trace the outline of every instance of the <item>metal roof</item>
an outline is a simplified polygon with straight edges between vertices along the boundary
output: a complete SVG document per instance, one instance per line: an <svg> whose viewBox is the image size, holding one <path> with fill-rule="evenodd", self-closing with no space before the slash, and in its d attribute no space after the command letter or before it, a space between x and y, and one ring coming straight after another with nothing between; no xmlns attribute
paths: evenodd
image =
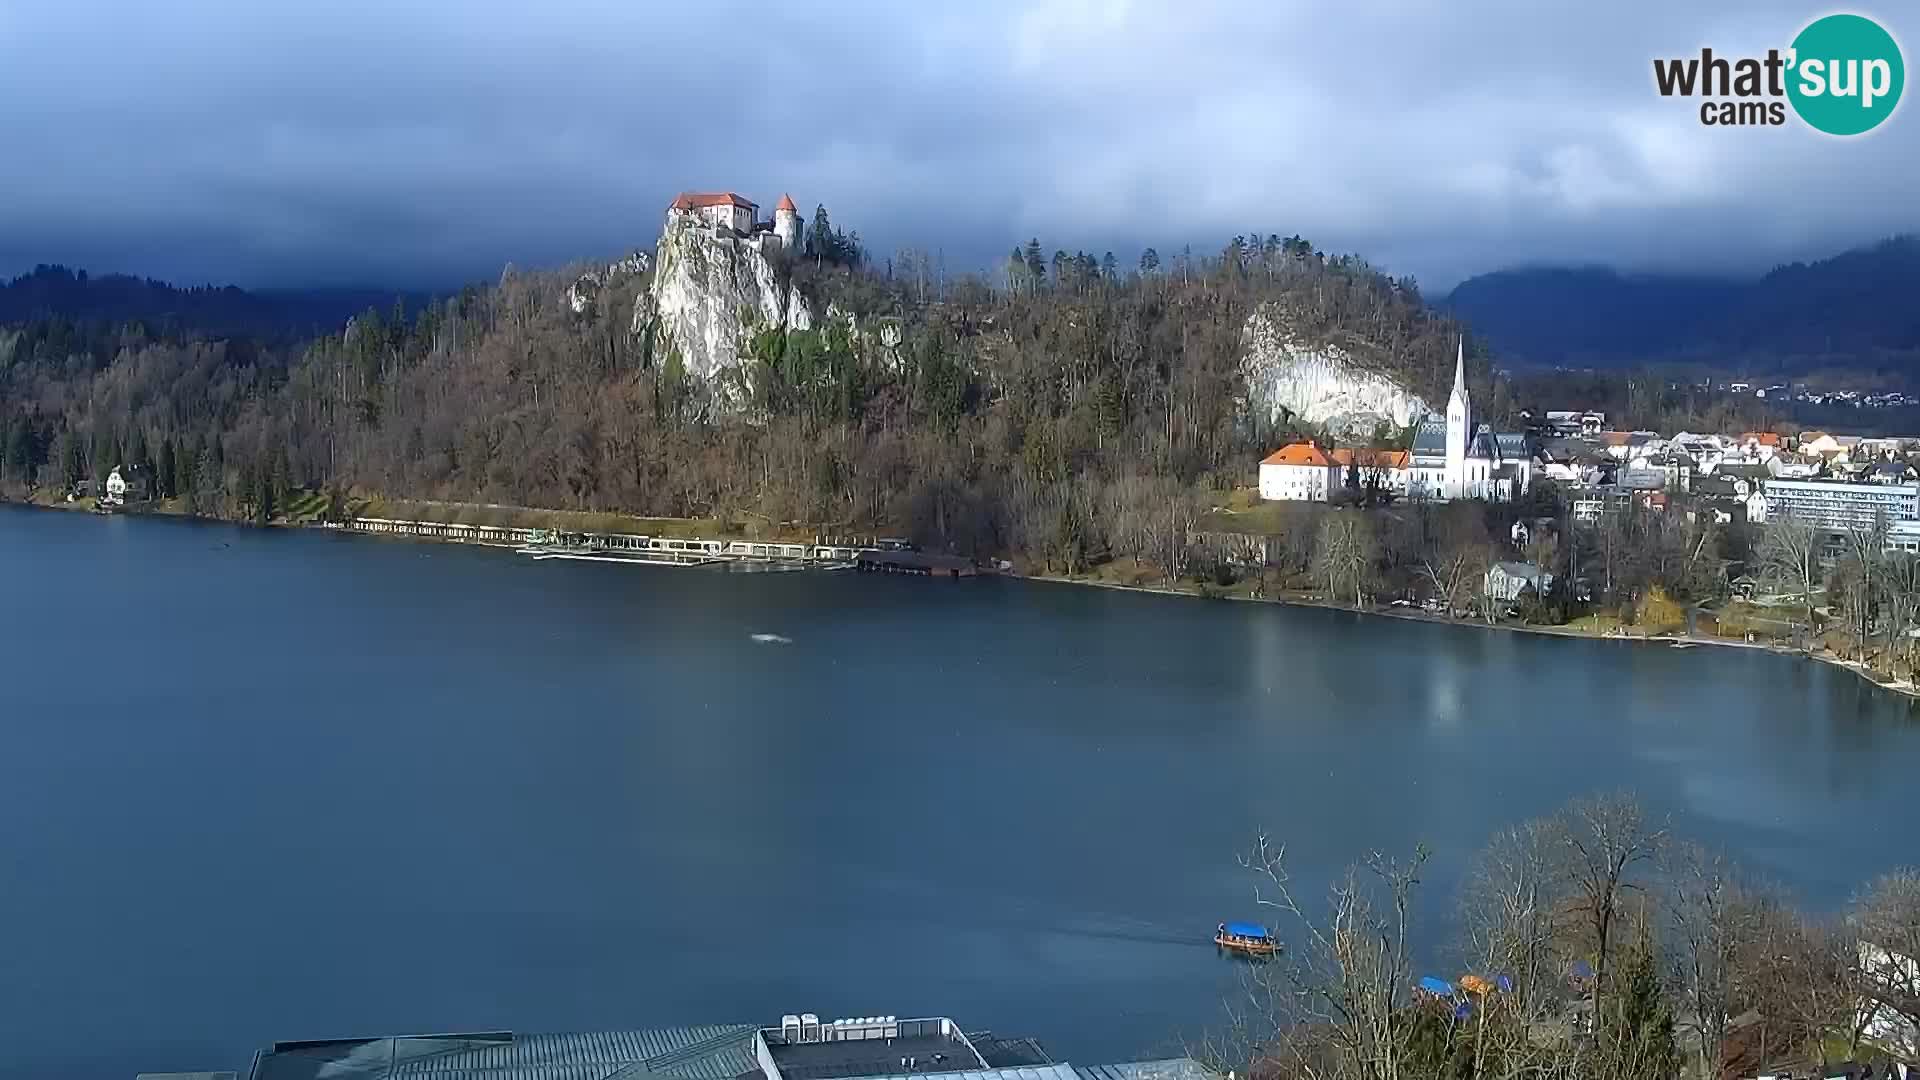
<svg viewBox="0 0 1920 1080"><path fill-rule="evenodd" d="M1416 454L1444 454L1446 450L1446 426L1445 421L1430 419L1421 422L1416 428L1412 451Z"/></svg>
<svg viewBox="0 0 1920 1080"><path fill-rule="evenodd" d="M915 1072L894 1074L886 1077L872 1077L867 1080L1078 1080L1074 1067L1066 1064L928 1073Z"/></svg>
<svg viewBox="0 0 1920 1080"><path fill-rule="evenodd" d="M251 1080L617 1080L657 1077L673 1080L729 1080L758 1068L753 1048L754 1025L707 1025L692 1027L580 1033L518 1035L502 1038L447 1036L376 1039L290 1047L261 1054Z"/></svg>
<svg viewBox="0 0 1920 1080"><path fill-rule="evenodd" d="M1074 1066L1063 1063L1040 1066L1016 1067L931 1074L909 1073L872 1080L1216 1080L1215 1075L1192 1058L1175 1058L1091 1066Z"/></svg>
<svg viewBox="0 0 1920 1080"><path fill-rule="evenodd" d="M1191 1058L1175 1058L1094 1066L1074 1067L1079 1080L1215 1080L1214 1074Z"/></svg>

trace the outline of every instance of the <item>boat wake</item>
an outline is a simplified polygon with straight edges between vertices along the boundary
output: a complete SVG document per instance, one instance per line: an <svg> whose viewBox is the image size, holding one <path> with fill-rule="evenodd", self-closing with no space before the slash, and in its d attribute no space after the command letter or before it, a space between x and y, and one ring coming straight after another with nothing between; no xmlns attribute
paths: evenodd
<svg viewBox="0 0 1920 1080"><path fill-rule="evenodd" d="M754 633L750 635L752 641L761 644L775 644L784 645L792 643L792 639L778 634L766 633Z"/></svg>

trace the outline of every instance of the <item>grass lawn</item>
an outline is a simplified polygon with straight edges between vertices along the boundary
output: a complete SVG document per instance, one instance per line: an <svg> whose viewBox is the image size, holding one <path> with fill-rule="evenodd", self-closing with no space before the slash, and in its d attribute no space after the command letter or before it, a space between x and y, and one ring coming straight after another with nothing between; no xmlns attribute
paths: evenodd
<svg viewBox="0 0 1920 1080"><path fill-rule="evenodd" d="M1327 504L1285 501L1261 501L1255 488L1239 488L1227 493L1212 493L1208 503L1212 508L1200 518L1198 528L1203 531L1267 536L1282 535L1301 525L1317 521L1328 509Z"/></svg>

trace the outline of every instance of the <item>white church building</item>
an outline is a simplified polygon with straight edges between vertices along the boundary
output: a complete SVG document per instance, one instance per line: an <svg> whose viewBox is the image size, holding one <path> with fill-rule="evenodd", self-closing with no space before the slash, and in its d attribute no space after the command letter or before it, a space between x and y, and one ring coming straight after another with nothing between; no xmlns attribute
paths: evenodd
<svg viewBox="0 0 1920 1080"><path fill-rule="evenodd" d="M1430 417L1416 427L1408 487L1411 497L1435 500L1475 499L1505 500L1520 496L1531 486L1533 463L1524 434L1494 434L1486 424L1474 425L1464 374L1464 342L1457 352L1455 379L1445 419Z"/></svg>
<svg viewBox="0 0 1920 1080"><path fill-rule="evenodd" d="M757 204L733 192L704 193L700 192L681 192L670 205L667 214L668 226L692 220L705 225L716 235L760 241L771 240L790 251L799 250L802 227L797 208L789 196L783 194L770 221L760 221Z"/></svg>

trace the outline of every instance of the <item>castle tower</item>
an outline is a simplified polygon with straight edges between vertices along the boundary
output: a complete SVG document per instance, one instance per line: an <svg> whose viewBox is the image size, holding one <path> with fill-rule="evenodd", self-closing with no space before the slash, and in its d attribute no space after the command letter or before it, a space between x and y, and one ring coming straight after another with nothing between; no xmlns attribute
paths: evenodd
<svg viewBox="0 0 1920 1080"><path fill-rule="evenodd" d="M1446 418L1446 474L1444 488L1447 498L1468 497L1465 462L1471 436L1469 396L1464 377L1464 339L1458 345L1454 385L1449 400Z"/></svg>
<svg viewBox="0 0 1920 1080"><path fill-rule="evenodd" d="M801 223L797 208L788 194L783 194L776 207L774 215L774 231L788 251L795 252L799 251Z"/></svg>

